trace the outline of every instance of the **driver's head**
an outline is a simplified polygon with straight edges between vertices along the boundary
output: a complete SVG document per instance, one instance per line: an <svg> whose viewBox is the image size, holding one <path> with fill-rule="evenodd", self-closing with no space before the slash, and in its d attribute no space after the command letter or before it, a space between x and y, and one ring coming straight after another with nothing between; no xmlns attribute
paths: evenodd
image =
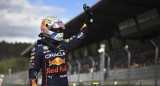
<svg viewBox="0 0 160 86"><path fill-rule="evenodd" d="M63 31L65 28L63 23L59 18L52 16L47 16L46 18L42 19L41 28L41 33L45 34L43 35L47 37L48 37L57 41L59 41L63 40Z"/></svg>

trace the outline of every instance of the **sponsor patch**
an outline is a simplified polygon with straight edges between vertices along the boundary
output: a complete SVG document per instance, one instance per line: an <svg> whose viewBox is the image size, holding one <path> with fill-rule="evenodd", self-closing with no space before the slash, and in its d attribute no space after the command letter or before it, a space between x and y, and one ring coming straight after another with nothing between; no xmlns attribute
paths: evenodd
<svg viewBox="0 0 160 86"><path fill-rule="evenodd" d="M65 39L65 42L69 42L69 39Z"/></svg>
<svg viewBox="0 0 160 86"><path fill-rule="evenodd" d="M50 48L47 46L43 46L44 51L45 50L48 50Z"/></svg>
<svg viewBox="0 0 160 86"><path fill-rule="evenodd" d="M36 79L30 79L30 81L32 85L33 86L37 86Z"/></svg>

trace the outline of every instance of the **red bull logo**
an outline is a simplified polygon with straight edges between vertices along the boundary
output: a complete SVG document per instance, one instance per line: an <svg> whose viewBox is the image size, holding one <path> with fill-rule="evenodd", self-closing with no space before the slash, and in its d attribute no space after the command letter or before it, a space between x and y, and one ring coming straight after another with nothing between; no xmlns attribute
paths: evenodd
<svg viewBox="0 0 160 86"><path fill-rule="evenodd" d="M30 80L32 84L32 86L37 86L36 79L32 79Z"/></svg>
<svg viewBox="0 0 160 86"><path fill-rule="evenodd" d="M55 73L68 71L67 70L66 64L63 68L63 66L56 66L58 67L54 69L48 68L47 69L47 73Z"/></svg>
<svg viewBox="0 0 160 86"><path fill-rule="evenodd" d="M65 57L64 59L57 57L55 59L51 61L49 59L49 66L54 65L60 65L65 63Z"/></svg>

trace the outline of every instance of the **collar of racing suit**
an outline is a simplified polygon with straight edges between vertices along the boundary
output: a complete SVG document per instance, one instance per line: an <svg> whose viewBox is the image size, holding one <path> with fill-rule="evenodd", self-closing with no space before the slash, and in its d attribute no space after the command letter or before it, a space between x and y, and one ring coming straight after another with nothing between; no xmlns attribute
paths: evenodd
<svg viewBox="0 0 160 86"><path fill-rule="evenodd" d="M56 48L54 47L60 48L64 48L63 44L59 41L58 41L51 39L43 38L39 40L37 40L37 44L41 44L40 43L47 45L50 49Z"/></svg>

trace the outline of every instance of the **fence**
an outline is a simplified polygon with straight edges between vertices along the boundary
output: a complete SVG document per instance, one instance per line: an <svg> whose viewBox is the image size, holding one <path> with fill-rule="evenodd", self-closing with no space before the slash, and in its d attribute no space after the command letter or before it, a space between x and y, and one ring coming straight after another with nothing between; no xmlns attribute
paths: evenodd
<svg viewBox="0 0 160 86"><path fill-rule="evenodd" d="M104 78L107 78L104 80L108 82L117 81L127 81L128 77L127 75L128 73L128 69L117 69L119 70L115 70L109 71L108 76L106 77L104 76L103 78L104 71L102 74L101 72L89 73L80 74L78 78L78 74L73 75L72 73L72 75L68 75L68 79L70 83L78 83L78 80L83 80L83 82L85 82L100 81ZM153 79L154 81L155 75L155 66L148 66L148 67L132 68L130 71L130 80L136 80L149 79ZM29 84L28 73L28 71L22 71L24 72L15 73L11 75L8 75L4 77L4 81L3 84L12 84L25 85ZM156 74L158 77L159 80L160 78L160 65L158 65L158 73ZM40 79L39 77L38 83L41 84L41 77ZM40 77L40 75L38 76Z"/></svg>

